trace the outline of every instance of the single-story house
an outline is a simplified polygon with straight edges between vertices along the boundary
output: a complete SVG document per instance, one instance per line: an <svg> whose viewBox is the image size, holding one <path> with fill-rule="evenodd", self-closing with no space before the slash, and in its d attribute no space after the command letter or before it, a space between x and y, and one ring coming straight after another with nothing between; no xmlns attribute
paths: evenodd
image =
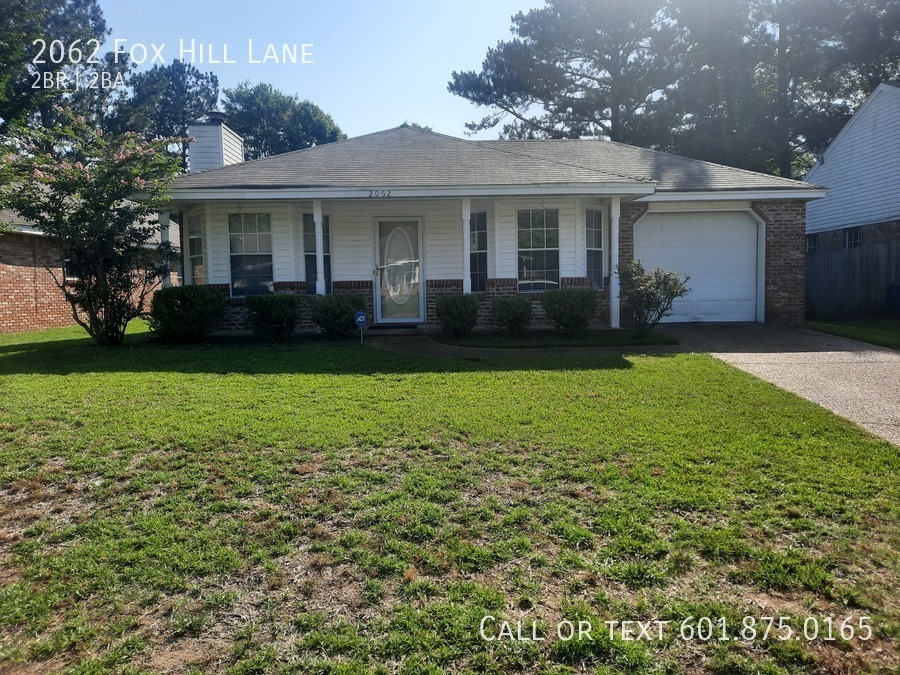
<svg viewBox="0 0 900 675"><path fill-rule="evenodd" d="M206 169L179 177L172 187L173 209L181 215L185 282L216 285L231 298L230 325L240 325L242 298L258 293L355 293L363 295L375 325L434 323L435 298L443 294L479 293L486 318L492 297L523 293L539 307L540 294L551 288L589 286L597 290L600 308L597 321L617 328L623 322L615 265L631 259L690 275L691 293L676 303L670 321L800 321L804 313L804 243L806 202L823 197L826 191L809 184L601 140L465 140L406 126L249 162L240 161L240 139L218 118L190 131L195 140L190 151Z"/></svg>
<svg viewBox="0 0 900 675"><path fill-rule="evenodd" d="M880 84L854 115L807 174L806 179L828 188L828 196L809 205L807 223L807 305L810 318L835 319L900 311L900 83Z"/></svg>

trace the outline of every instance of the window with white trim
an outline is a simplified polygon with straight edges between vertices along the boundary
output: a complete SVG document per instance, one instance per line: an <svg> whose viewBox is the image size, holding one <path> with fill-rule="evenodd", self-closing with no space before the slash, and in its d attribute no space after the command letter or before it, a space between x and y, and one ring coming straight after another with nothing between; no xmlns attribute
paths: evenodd
<svg viewBox="0 0 900 675"><path fill-rule="evenodd" d="M557 209L537 209L533 210L518 210L517 215L518 259L518 292L542 291L559 287L560 277L559 254L559 229Z"/></svg>
<svg viewBox="0 0 900 675"><path fill-rule="evenodd" d="M806 253L812 253L817 251L819 246L818 233L806 234Z"/></svg>
<svg viewBox="0 0 900 675"><path fill-rule="evenodd" d="M859 227L853 227L845 230L845 245L847 249L860 247L861 243L861 235Z"/></svg>
<svg viewBox="0 0 900 675"><path fill-rule="evenodd" d="M471 213L470 226L470 276L472 292L484 292L488 273L487 242L487 213L483 212Z"/></svg>
<svg viewBox="0 0 900 675"><path fill-rule="evenodd" d="M231 291L233 296L238 297L273 293L273 273L272 250L271 215L267 213L238 213L228 215L230 246L231 278Z"/></svg>
<svg viewBox="0 0 900 675"><path fill-rule="evenodd" d="M204 244L204 234L203 217L199 216L189 216L187 220L187 238L188 260L189 269L185 270L185 277L192 284L198 285L207 283Z"/></svg>
<svg viewBox="0 0 900 675"><path fill-rule="evenodd" d="M586 253L586 275L592 288L599 290L604 289L604 278L603 221L602 212L598 210L587 209L585 213Z"/></svg>
<svg viewBox="0 0 900 675"><path fill-rule="evenodd" d="M315 293L317 276L317 255L315 229L315 223L313 214L303 214L303 239L305 272L307 293ZM332 294L331 254L329 218L326 214L323 218L323 250L325 285L325 293Z"/></svg>

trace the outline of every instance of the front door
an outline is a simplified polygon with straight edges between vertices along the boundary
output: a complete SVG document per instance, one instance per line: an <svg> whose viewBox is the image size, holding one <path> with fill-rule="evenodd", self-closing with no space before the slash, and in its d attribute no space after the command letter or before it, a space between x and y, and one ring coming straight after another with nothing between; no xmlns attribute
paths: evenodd
<svg viewBox="0 0 900 675"><path fill-rule="evenodd" d="M376 323L422 323L425 319L424 284L421 255L421 222L416 219L383 219L376 222L376 235L377 239L375 287Z"/></svg>

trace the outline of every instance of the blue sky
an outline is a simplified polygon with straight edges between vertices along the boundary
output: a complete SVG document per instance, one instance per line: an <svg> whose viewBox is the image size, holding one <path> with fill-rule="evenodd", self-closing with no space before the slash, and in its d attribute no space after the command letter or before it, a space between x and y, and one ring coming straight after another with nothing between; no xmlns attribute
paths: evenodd
<svg viewBox="0 0 900 675"><path fill-rule="evenodd" d="M458 0L440 2L431 0L258 0L254 1L174 0L135 2L128 0L99 0L111 31L109 49L114 38L124 39L129 47L141 42L152 56L151 44L162 46L167 63L178 57L180 40L212 45L213 57L223 59L223 45L228 45L228 57L238 63L215 65L193 64L201 70L215 72L223 89L245 80L270 83L282 91L306 97L328 112L348 135L353 136L393 127L407 121L430 126L437 132L463 137L466 122L482 118L484 111L445 90L452 70L479 70L487 49L510 37L511 15L543 4L542 0ZM312 64L249 63L248 41L253 39L253 58L261 61L270 42L281 52L281 44L312 43ZM496 131L481 132L478 137L496 137Z"/></svg>

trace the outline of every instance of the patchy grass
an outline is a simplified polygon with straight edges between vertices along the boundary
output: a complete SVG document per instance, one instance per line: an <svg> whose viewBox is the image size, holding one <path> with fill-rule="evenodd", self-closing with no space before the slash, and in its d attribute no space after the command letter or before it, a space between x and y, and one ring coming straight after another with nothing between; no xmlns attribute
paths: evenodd
<svg viewBox="0 0 900 675"><path fill-rule="evenodd" d="M139 332L125 348L101 349L67 329L0 339L0 670L134 672L195 668L194 672L435 673L856 672L897 669L900 461L896 448L869 436L835 415L702 354L567 359L429 359L397 355L358 345L300 341L276 347L237 341L185 348L159 346ZM796 632L812 616L821 628L815 640L742 639L742 620L784 616ZM872 640L824 640L825 619L870 618ZM632 640L603 621L671 621L661 638ZM682 640L678 626L711 617L725 640ZM478 628L486 615L488 636L500 635L503 619L544 641L483 640ZM561 641L555 631L562 621L590 623L592 634Z"/></svg>
<svg viewBox="0 0 900 675"><path fill-rule="evenodd" d="M890 317L827 322L819 321L805 323L804 327L814 330L900 350L900 317Z"/></svg>
<svg viewBox="0 0 900 675"><path fill-rule="evenodd" d="M593 329L580 336L566 336L557 331L548 329L532 329L515 338L511 338L499 331L477 331L465 337L454 337L440 334L433 337L436 341L457 346L476 348L516 349L529 348L624 347L655 345L675 345L679 342L673 337L661 332L655 332L639 337L626 330L600 329Z"/></svg>

